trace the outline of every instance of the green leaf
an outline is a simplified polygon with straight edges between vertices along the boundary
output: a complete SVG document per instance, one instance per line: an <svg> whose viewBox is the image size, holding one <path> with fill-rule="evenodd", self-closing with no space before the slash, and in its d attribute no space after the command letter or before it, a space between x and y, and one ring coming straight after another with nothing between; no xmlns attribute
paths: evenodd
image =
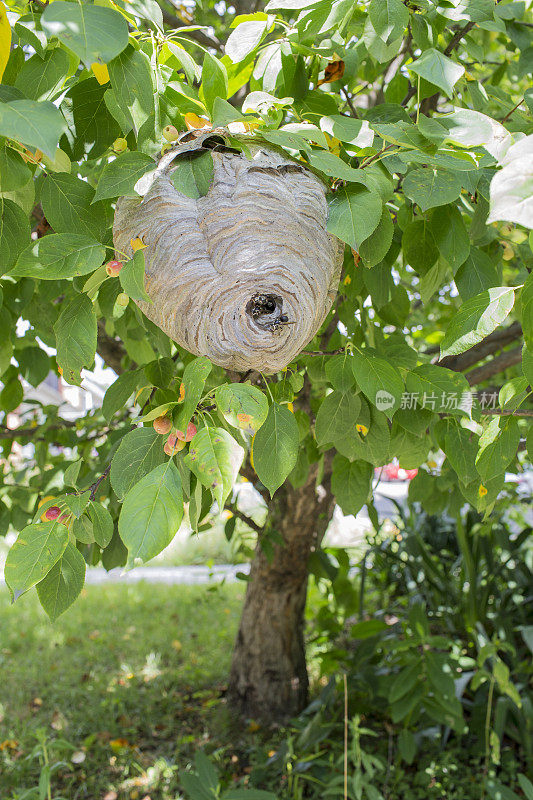
<svg viewBox="0 0 533 800"><path fill-rule="evenodd" d="M15 87L21 90L28 99L38 101L51 100L61 88L66 80L69 68L69 56L62 48L56 48L45 53L44 58L37 54L29 58L23 65L16 78Z"/></svg>
<svg viewBox="0 0 533 800"><path fill-rule="evenodd" d="M163 447L165 439L151 427L147 428L138 428L126 434L121 440L111 462L110 478L111 486L120 500L146 475L166 460Z"/></svg>
<svg viewBox="0 0 533 800"><path fill-rule="evenodd" d="M97 339L97 325L95 311L92 303L85 294L77 294L67 301L53 327L56 339L57 361L63 372L64 379L69 383L80 385L81 381L81 369L92 365L95 355Z"/></svg>
<svg viewBox="0 0 533 800"><path fill-rule="evenodd" d="M64 473L63 480L65 486L70 486L76 488L80 470L83 462L82 458L77 460L73 462L66 468Z"/></svg>
<svg viewBox="0 0 533 800"><path fill-rule="evenodd" d="M182 383L184 392L183 407L176 421L176 427L182 431L186 431L187 426L202 396L204 390L205 382L211 371L212 365L209 359L205 356L200 356L191 361L185 368L183 375Z"/></svg>
<svg viewBox="0 0 533 800"><path fill-rule="evenodd" d="M424 219L417 219L409 223L405 228L402 239L402 246L404 258L404 262L409 264L413 269L423 275L427 273L439 257L439 252L434 237L432 228L428 220Z"/></svg>
<svg viewBox="0 0 533 800"><path fill-rule="evenodd" d="M104 239L108 223L105 203L94 204L95 191L87 182L67 173L56 173L47 175L41 189L41 201L46 218L56 233L81 234L93 237L99 241Z"/></svg>
<svg viewBox="0 0 533 800"><path fill-rule="evenodd" d="M454 355L464 352L479 342L495 330L508 316L514 305L514 287L497 287L485 291L465 302L460 308L449 324L441 344L441 358L450 355Z"/></svg>
<svg viewBox="0 0 533 800"><path fill-rule="evenodd" d="M42 28L49 37L55 36L81 59L87 68L94 62L107 63L121 52L128 45L128 28L127 23L120 13L112 9L100 6L55 0L55 2L46 7L41 17Z"/></svg>
<svg viewBox="0 0 533 800"><path fill-rule="evenodd" d="M410 765L413 761L417 751L416 741L412 732L407 729L403 729L398 736L398 747L400 755L405 762Z"/></svg>
<svg viewBox="0 0 533 800"><path fill-rule="evenodd" d="M453 88L464 73L465 69L434 48L430 48L422 53L422 55L415 61L407 66L407 69L441 89L447 96L451 98L453 94Z"/></svg>
<svg viewBox="0 0 533 800"><path fill-rule="evenodd" d="M344 514L356 516L370 496L373 473L372 465L364 461L358 461L352 462L338 453L333 460L332 473L332 491Z"/></svg>
<svg viewBox="0 0 533 800"><path fill-rule="evenodd" d="M106 420L109 421L114 413L124 408L127 401L136 390L139 380L139 372L136 370L127 370L120 375L109 387L105 393L102 405L102 411Z"/></svg>
<svg viewBox="0 0 533 800"><path fill-rule="evenodd" d="M5 565L5 579L14 600L34 585L43 579L53 566L61 557L67 546L68 540L68 529L57 521L32 524L23 529L8 553Z"/></svg>
<svg viewBox="0 0 533 800"><path fill-rule="evenodd" d="M215 397L218 411L230 425L243 430L247 433L252 435L256 433L268 416L268 402L263 392L256 387L247 384L235 383L233 384L224 384L216 388Z"/></svg>
<svg viewBox="0 0 533 800"><path fill-rule="evenodd" d="M390 418L400 406L404 385L401 375L397 368L384 359L364 352L360 350L356 350L353 355L352 368L356 381L370 402Z"/></svg>
<svg viewBox="0 0 533 800"><path fill-rule="evenodd" d="M107 164L101 174L92 203L102 199L124 196L137 196L134 187L140 177L155 166L155 162L151 157L140 152L126 152Z"/></svg>
<svg viewBox="0 0 533 800"><path fill-rule="evenodd" d="M456 205L445 205L431 212L429 219L434 240L440 253L455 273L468 257L470 250L470 243L468 233L461 214Z"/></svg>
<svg viewBox="0 0 533 800"><path fill-rule="evenodd" d="M461 190L461 179L459 174L445 170L426 167L410 170L403 181L403 188L405 195L420 206L423 212L434 207L447 204L459 197Z"/></svg>
<svg viewBox="0 0 533 800"><path fill-rule="evenodd" d="M181 66L187 78L189 85L193 84L195 80L200 80L201 76L201 69L190 55L185 48L172 41L167 40L166 45L177 60Z"/></svg>
<svg viewBox="0 0 533 800"><path fill-rule="evenodd" d="M329 216L327 226L327 230L358 251L362 242L370 236L379 224L382 217L382 201L380 196L363 188L352 188L342 187L330 196L329 205Z"/></svg>
<svg viewBox="0 0 533 800"><path fill-rule="evenodd" d="M80 594L84 584L86 567L84 558L74 545L69 542L60 558L48 573L37 585L37 593L42 606L52 622L53 622L72 605Z"/></svg>
<svg viewBox="0 0 533 800"><path fill-rule="evenodd" d="M145 562L156 556L170 543L180 527L183 516L183 499L180 475L173 461L170 460L153 469L129 490L124 500L118 523L120 537L128 549L128 568L133 567L136 559L140 559Z"/></svg>
<svg viewBox="0 0 533 800"><path fill-rule="evenodd" d="M527 278L521 291L520 299L521 313L521 321L525 340L529 349L533 351L533 271Z"/></svg>
<svg viewBox="0 0 533 800"><path fill-rule="evenodd" d="M476 458L478 450L478 437L470 431L457 425L450 425L446 434L445 441L445 450L446 456L461 481L466 484L479 479L478 473L476 467Z"/></svg>
<svg viewBox="0 0 533 800"><path fill-rule="evenodd" d="M377 227L374 231L366 240L361 243L359 250L359 254L363 260L365 267L372 267L376 265L384 259L390 248L394 232L394 228L391 216L389 210L384 206L381 218Z"/></svg>
<svg viewBox="0 0 533 800"><path fill-rule="evenodd" d="M124 291L131 299L144 301L152 303L151 299L144 287L145 281L145 260L144 251L141 249L135 252L133 258L126 262L123 266L119 274L120 282Z"/></svg>
<svg viewBox="0 0 533 800"><path fill-rule="evenodd" d="M31 180L32 174L19 153L7 146L5 139L3 145L0 145L0 192L7 192L16 190L25 185Z"/></svg>
<svg viewBox="0 0 533 800"><path fill-rule="evenodd" d="M91 502L89 506L89 514L92 522L94 539L99 546L103 549L108 546L111 541L113 534L113 520L108 510L98 502Z"/></svg>
<svg viewBox="0 0 533 800"><path fill-rule="evenodd" d="M200 98L204 100L209 113L212 117L216 97L227 98L228 80L226 69L220 61L208 52L206 52L204 58L202 70L202 79L200 93Z"/></svg>
<svg viewBox="0 0 533 800"><path fill-rule="evenodd" d="M86 274L93 271L102 264L106 253L105 247L101 245L91 237L84 234L66 233L55 233L36 240L21 253L11 274L16 277L32 277L44 280L52 280L65 279Z"/></svg>
<svg viewBox="0 0 533 800"><path fill-rule="evenodd" d="M285 480L293 469L297 460L299 444L298 426L294 416L287 408L276 403L271 403L267 418L255 436L253 442L253 462L255 471L261 481L267 488L272 496Z"/></svg>
<svg viewBox="0 0 533 800"><path fill-rule="evenodd" d="M205 427L196 433L191 442L188 455L184 458L185 462L204 486L211 489L220 509L222 509L225 501L233 486L244 457L244 450L225 429L217 427Z"/></svg>
<svg viewBox="0 0 533 800"><path fill-rule="evenodd" d="M439 412L447 412L454 414L471 416L472 400L471 389L464 375L436 365L423 365L417 367L406 375L406 391L420 407Z"/></svg>
<svg viewBox="0 0 533 800"><path fill-rule="evenodd" d="M327 151L309 151L307 154L308 159L311 166L329 176L337 179L362 184L366 187L366 176L364 170L355 169L347 164L340 158L332 153Z"/></svg>
<svg viewBox="0 0 533 800"><path fill-rule="evenodd" d="M477 470L484 483L501 475L515 458L520 440L520 432L517 419L512 417L496 417L492 419L481 436L479 442L479 452L476 459Z"/></svg>
<svg viewBox="0 0 533 800"><path fill-rule="evenodd" d="M401 0L372 0L369 9L369 16L376 34L387 44L395 40L402 35L407 25L409 18L409 13L407 8Z"/></svg>
<svg viewBox="0 0 533 800"><path fill-rule="evenodd" d="M334 388L343 392L349 391L353 388L355 381L351 364L351 357L346 353L334 355L326 361L325 369L328 379Z"/></svg>
<svg viewBox="0 0 533 800"><path fill-rule="evenodd" d="M352 392L342 392L335 390L328 394L321 404L316 417L315 428L315 437L318 445L333 445L337 448L337 443L343 441L354 429L356 420L360 410L361 404L360 398Z"/></svg>
<svg viewBox="0 0 533 800"><path fill-rule="evenodd" d="M62 110L68 126L67 132L61 141L62 149L66 151L71 160L78 161L82 159L85 154L92 159L97 158L102 155L117 137L121 135L121 129L106 106L105 97L114 94L108 85L101 86L95 78L89 78L73 85L66 94L62 103ZM130 125L125 133L132 129Z"/></svg>
<svg viewBox="0 0 533 800"><path fill-rule="evenodd" d="M64 118L54 104L48 101L40 102L22 99L0 103L0 135L14 139L28 146L38 148L49 157L53 158L61 135L65 128Z"/></svg>
<svg viewBox="0 0 533 800"><path fill-rule="evenodd" d="M361 148L372 146L374 134L366 120L360 120L341 115L323 116L320 121L320 126L321 130L338 139L349 144L355 145Z"/></svg>
<svg viewBox="0 0 533 800"><path fill-rule="evenodd" d="M206 195L209 189L213 179L214 169L213 159L210 152L204 152L199 155L191 156L184 156L174 160L175 167L171 174L171 179L173 184L177 191L188 197L196 199Z"/></svg>
<svg viewBox="0 0 533 800"><path fill-rule="evenodd" d="M531 165L533 161L533 135L529 135L512 145L501 159L503 167L492 179L490 186L490 212L487 220L488 224L498 220L505 220L523 225L529 228L533 227L533 169ZM533 54L533 48L530 49Z"/></svg>
<svg viewBox="0 0 533 800"><path fill-rule="evenodd" d="M84 515L79 518L74 519L71 530L73 535L77 541L87 545L94 543L93 526L91 520L86 516Z"/></svg>
<svg viewBox="0 0 533 800"><path fill-rule="evenodd" d="M110 78L116 100L120 109L131 122L136 136L138 135L140 129L149 118L155 118L154 92L152 82L152 76L149 59L146 54L130 46L108 64Z"/></svg>
<svg viewBox="0 0 533 800"><path fill-rule="evenodd" d="M8 199L0 198L0 250L2 254L1 272L8 272L13 266L17 260L21 252L29 241L30 228L28 216L24 212L19 205Z"/></svg>
<svg viewBox="0 0 533 800"><path fill-rule="evenodd" d="M501 279L495 262L482 250L476 247L471 247L469 255L455 275L455 282L462 300L466 301L474 297L482 292L498 285Z"/></svg>
<svg viewBox="0 0 533 800"><path fill-rule="evenodd" d="M267 29L268 19L256 20L244 21L237 25L230 35L225 46L225 53L233 63L238 63L242 61L259 46Z"/></svg>

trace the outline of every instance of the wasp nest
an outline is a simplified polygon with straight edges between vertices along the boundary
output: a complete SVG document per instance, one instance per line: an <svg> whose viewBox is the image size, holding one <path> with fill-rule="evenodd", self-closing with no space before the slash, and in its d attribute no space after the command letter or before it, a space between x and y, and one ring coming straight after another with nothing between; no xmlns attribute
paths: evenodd
<svg viewBox="0 0 533 800"><path fill-rule="evenodd" d="M328 212L324 185L313 173L273 149L253 142L246 142L247 155L228 148L221 137L212 133L185 135L160 161L157 169L136 184L144 199L121 198L117 204L114 225L114 242L118 251L132 255L131 240L140 237L147 246L145 288L153 303L137 302L143 313L177 343L194 354L207 356L216 364L239 372L253 369L271 373L282 369L305 347L321 325L335 297L342 263L343 244L325 230ZM176 190L171 177L180 159L192 157L210 148L214 164L213 178L206 195L193 200Z"/></svg>

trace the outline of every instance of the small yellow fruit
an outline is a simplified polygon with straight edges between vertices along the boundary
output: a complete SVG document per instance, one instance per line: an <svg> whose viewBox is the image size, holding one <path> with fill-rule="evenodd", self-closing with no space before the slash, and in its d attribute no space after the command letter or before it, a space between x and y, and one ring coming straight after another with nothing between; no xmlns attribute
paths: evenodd
<svg viewBox="0 0 533 800"><path fill-rule="evenodd" d="M113 151L118 154L123 152L128 149L128 144L125 138L119 137L114 141L113 146Z"/></svg>
<svg viewBox="0 0 533 800"><path fill-rule="evenodd" d="M179 137L179 132L174 125L167 125L162 132L163 136L167 142L172 142L176 141Z"/></svg>
<svg viewBox="0 0 533 800"><path fill-rule="evenodd" d="M126 307L129 303L130 298L127 294L122 292L117 296L116 303L122 307Z"/></svg>

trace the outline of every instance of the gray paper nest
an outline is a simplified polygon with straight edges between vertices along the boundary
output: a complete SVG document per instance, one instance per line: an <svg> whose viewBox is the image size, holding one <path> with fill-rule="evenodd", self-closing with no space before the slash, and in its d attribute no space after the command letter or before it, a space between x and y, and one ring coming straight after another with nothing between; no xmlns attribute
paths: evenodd
<svg viewBox="0 0 533 800"><path fill-rule="evenodd" d="M122 198L118 201L114 221L115 248L132 256L131 240L141 236L145 244L146 273L145 288L153 302L136 302L144 313L178 344L194 354L208 356L214 363L239 372L253 369L271 373L284 368L304 348L320 327L335 297L341 270L344 244L326 231L328 209L325 197L326 187L310 170L256 140L247 141L244 154L228 147L220 130L186 134L160 159L157 169L141 178L136 187L143 199ZM178 158L189 158L208 149L212 152L215 174L207 194L195 200L178 192L170 179Z"/></svg>

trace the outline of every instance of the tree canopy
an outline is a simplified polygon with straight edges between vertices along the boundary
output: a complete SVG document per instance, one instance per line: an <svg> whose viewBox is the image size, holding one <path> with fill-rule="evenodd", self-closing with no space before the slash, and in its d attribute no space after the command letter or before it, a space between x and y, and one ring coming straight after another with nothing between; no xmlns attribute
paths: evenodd
<svg viewBox="0 0 533 800"><path fill-rule="evenodd" d="M177 532L187 505L191 527L198 531L214 501L223 508L240 473L268 497L287 481L297 490L315 467L318 484L328 468L334 496L345 514L356 514L365 503L376 520L371 493L374 470L396 458L404 469L419 469L409 491L429 511L458 510L467 502L488 516L504 486L505 475L532 450L530 397L533 372L533 219L533 23L527 3L486 0L374 0L356 5L350 0L271 0L262 11L237 2L234 16L214 3L202 10L202 27L181 5L177 12L150 0L92 3L57 0L0 7L0 251L2 255L0 365L3 457L8 465L0 492L0 529L20 532L6 563L5 578L15 599L35 585L44 608L54 620L82 591L86 564L131 565L157 556ZM264 142L305 166L328 184L328 230L346 244L340 291L321 331L284 371L272 376L234 375L178 347L140 312L134 301L145 299L143 242L130 260L114 252L111 225L118 196L141 197L143 182L179 131L196 131L216 128L229 147L246 152L247 140ZM100 408L68 423L58 407L31 402L15 430L6 416L22 404L25 384L37 387L52 369L77 386L98 355L118 374ZM178 189L189 197L206 194L212 162L208 151L201 160L180 162ZM31 459L17 460L16 446L33 444ZM105 264L114 259L125 261L118 275L109 275ZM191 422L189 441L177 444L174 431L186 432Z"/></svg>

